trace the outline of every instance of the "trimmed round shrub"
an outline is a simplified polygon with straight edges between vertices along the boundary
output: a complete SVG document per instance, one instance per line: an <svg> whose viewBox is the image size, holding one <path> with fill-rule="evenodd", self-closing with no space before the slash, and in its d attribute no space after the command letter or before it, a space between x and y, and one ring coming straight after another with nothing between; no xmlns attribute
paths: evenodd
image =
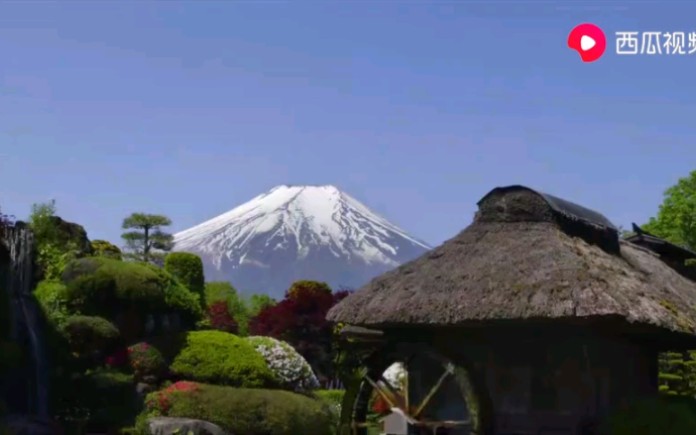
<svg viewBox="0 0 696 435"><path fill-rule="evenodd" d="M203 265L201 258L193 253L183 252L174 252L168 254L165 258L164 268L192 292L200 296L203 303L205 296L205 281Z"/></svg>
<svg viewBox="0 0 696 435"><path fill-rule="evenodd" d="M342 405L345 394L345 390L315 390L314 395L328 407L331 413L333 424L337 432L340 424Z"/></svg>
<svg viewBox="0 0 696 435"><path fill-rule="evenodd" d="M100 257L105 257L117 260L122 260L122 251L115 245L107 241L103 240L94 240L90 242L93 251L93 255Z"/></svg>
<svg viewBox="0 0 696 435"><path fill-rule="evenodd" d="M304 292L325 294L332 294L332 289L324 282L313 281L307 280L301 280L293 283L287 292L287 297L292 298L296 297L299 293Z"/></svg>
<svg viewBox="0 0 696 435"><path fill-rule="evenodd" d="M262 356L245 340L232 334L219 331L194 331L187 335L186 344L181 351L175 358L170 368L173 373L183 378L196 381L217 384L244 387L259 387L275 385L275 377Z"/></svg>
<svg viewBox="0 0 696 435"><path fill-rule="evenodd" d="M93 316L88 316L76 315L68 317L62 326L62 331L67 340L72 350L78 353L89 353L105 349L111 346L119 338L119 330L110 322L104 318Z"/></svg>
<svg viewBox="0 0 696 435"><path fill-rule="evenodd" d="M680 398L665 397L656 399L639 401L626 409L611 416L602 429L602 434L611 435L653 435L676 434L696 434L696 409L693 399L689 398L680 399Z"/></svg>
<svg viewBox="0 0 696 435"><path fill-rule="evenodd" d="M192 320L197 320L203 315L199 296L191 292L166 271L149 264L132 262L125 262L103 257L89 257L73 261L65 269L62 279L67 288L67 298L73 309L88 314L105 314L104 311L115 311L125 306L134 307L144 313L180 312Z"/></svg>
<svg viewBox="0 0 696 435"><path fill-rule="evenodd" d="M160 377L166 370L166 362L161 352L153 346L145 342L141 342L131 346L127 350L129 363L136 379L142 379L147 376Z"/></svg>
<svg viewBox="0 0 696 435"><path fill-rule="evenodd" d="M194 386L187 386L186 391L169 391L164 407L160 407L159 393L151 393L146 400L148 407L146 413L162 415L172 417L200 419L216 424L230 433L249 435L329 435L333 433L332 419L329 411L325 404L318 400L291 392L280 390L248 389L201 384Z"/></svg>
<svg viewBox="0 0 696 435"><path fill-rule="evenodd" d="M269 367L274 373L283 388L299 392L309 391L319 387L319 383L311 367L305 359L290 344L270 337L252 336L247 338L247 341L262 355Z"/></svg>
<svg viewBox="0 0 696 435"><path fill-rule="evenodd" d="M64 424L66 428L76 430L80 422L74 420L87 420L87 432L116 433L118 429L133 426L136 417L142 408L136 393L133 376L112 369L99 369L89 371L84 374L70 380L70 383L60 390L61 401L57 411L57 416Z"/></svg>

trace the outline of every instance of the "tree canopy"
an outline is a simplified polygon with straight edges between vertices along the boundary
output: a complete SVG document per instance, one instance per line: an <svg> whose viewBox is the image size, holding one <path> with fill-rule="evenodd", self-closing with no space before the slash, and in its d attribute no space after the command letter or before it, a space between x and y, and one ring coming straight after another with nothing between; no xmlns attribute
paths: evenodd
<svg viewBox="0 0 696 435"><path fill-rule="evenodd" d="M123 232L122 237L126 245L127 256L132 259L145 262L153 262L163 261L164 253L170 251L173 247L173 235L162 230L162 227L170 226L172 222L168 217L162 215L139 213L134 213L125 218L122 224L122 229L131 231Z"/></svg>
<svg viewBox="0 0 696 435"><path fill-rule="evenodd" d="M688 176L679 179L677 183L665 191L663 202L659 207L657 215L649 220L649 222L642 227L647 231L659 237L692 250L696 250L696 171L692 171Z"/></svg>

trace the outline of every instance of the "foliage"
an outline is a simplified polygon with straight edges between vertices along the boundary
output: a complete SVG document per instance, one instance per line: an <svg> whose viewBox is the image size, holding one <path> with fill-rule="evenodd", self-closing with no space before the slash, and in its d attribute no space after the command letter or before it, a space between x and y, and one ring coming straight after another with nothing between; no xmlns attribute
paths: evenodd
<svg viewBox="0 0 696 435"><path fill-rule="evenodd" d="M602 432L609 435L652 435L675 434L691 434L696 433L696 413L694 408L693 399L679 400L667 398L646 400L635 403L626 409L611 416L604 426Z"/></svg>
<svg viewBox="0 0 696 435"><path fill-rule="evenodd" d="M1 209L0 210L0 228L5 227L9 227L14 225L14 220L15 220L14 216L3 213Z"/></svg>
<svg viewBox="0 0 696 435"><path fill-rule="evenodd" d="M203 303L205 296L205 282L203 266L201 258L195 254L184 252L176 252L168 254L165 258L164 268L176 278L193 293L198 294Z"/></svg>
<svg viewBox="0 0 696 435"><path fill-rule="evenodd" d="M229 314L236 322L238 326L238 334L242 336L249 336L249 323L250 319L258 314L263 308L275 304L275 301L267 295L253 295L248 298L243 298L229 282L210 282L205 284L205 301L208 306L220 301L226 301Z"/></svg>
<svg viewBox="0 0 696 435"><path fill-rule="evenodd" d="M256 316L263 310L269 307L275 306L278 302L268 295L264 294L254 294L249 297L247 302L248 312L249 317L252 318Z"/></svg>
<svg viewBox="0 0 696 435"><path fill-rule="evenodd" d="M660 206L656 217L651 218L647 224L643 226L645 230L674 243L696 251L696 171L692 171L687 177L680 178L676 184L665 191L663 202Z"/></svg>
<svg viewBox="0 0 696 435"><path fill-rule="evenodd" d="M161 252L167 252L171 250L173 246L173 236L163 231L162 228L171 225L171 221L168 217L161 215L138 213L134 213L125 218L122 224L122 229L130 231L123 232L122 237L126 244L126 249L130 258L143 262L158 261L161 257Z"/></svg>
<svg viewBox="0 0 696 435"><path fill-rule="evenodd" d="M263 309L250 323L250 332L255 335L269 336L280 339L289 343L308 361L317 373L326 376L332 375L334 370L333 363L332 326L326 319L326 314L332 306L346 296L348 292L344 291L333 294L325 284L308 281L299 281L293 285L281 302L276 305Z"/></svg>
<svg viewBox="0 0 696 435"><path fill-rule="evenodd" d="M247 338L248 342L263 356L270 369L274 372L282 387L298 392L304 392L318 388L319 384L317 379L311 367L303 357L294 349L289 344L273 338L269 337L252 336Z"/></svg>
<svg viewBox="0 0 696 435"><path fill-rule="evenodd" d="M217 301L208 307L207 313L210 327L213 329L234 334L238 332L238 325L234 318L230 315L227 302L225 301Z"/></svg>
<svg viewBox="0 0 696 435"><path fill-rule="evenodd" d="M176 357L170 368L173 372L181 377L192 380L217 384L244 387L263 387L275 384L275 378L262 356L245 340L232 334L219 331L194 331L187 335L186 345Z"/></svg>
<svg viewBox="0 0 696 435"><path fill-rule="evenodd" d="M333 431L330 412L321 401L287 391L237 388L202 384L190 391L170 394L166 411L160 409L155 392L146 399L149 406L146 412L152 415L164 415L172 417L183 417L204 420L218 425L229 433L249 435L297 435L301 434L322 435L331 435Z"/></svg>
<svg viewBox="0 0 696 435"><path fill-rule="evenodd" d="M167 272L154 266L140 263L124 262L102 257L82 258L70 263L63 274L63 281L67 286L67 297L72 308L85 314L98 314L109 313L127 306L144 313L177 311L197 320L202 314L198 296L190 292Z"/></svg>
<svg viewBox="0 0 696 435"><path fill-rule="evenodd" d="M129 362L132 370L136 379L142 379L147 376L152 376L157 378L166 372L166 362L161 352L156 348L145 342L141 342L131 346L127 350Z"/></svg>
<svg viewBox="0 0 696 435"><path fill-rule="evenodd" d="M340 421L342 410L342 405L345 394L345 390L316 390L313 395L319 400L326 404L330 411L335 432L338 433L341 421Z"/></svg>
<svg viewBox="0 0 696 435"><path fill-rule="evenodd" d="M687 396L692 397L696 396L696 351L690 351L686 352L667 352L659 355L659 388L661 393L672 396Z"/></svg>
<svg viewBox="0 0 696 435"><path fill-rule="evenodd" d="M140 405L135 392L133 377L115 370L107 369L98 369L89 371L82 375L65 380L65 384L57 388L60 406L57 413L59 419L65 422L83 418L89 420L87 427L90 432L103 432L116 433L117 429L130 426L134 423L136 415L140 412Z"/></svg>
<svg viewBox="0 0 696 435"><path fill-rule="evenodd" d="M96 352L107 348L113 344L119 337L119 330L110 322L104 318L93 316L74 315L67 318L61 328L72 350L79 354L87 354Z"/></svg>
<svg viewBox="0 0 696 435"><path fill-rule="evenodd" d="M313 293L326 294L330 295L332 292L331 288L324 282L311 281L307 280L301 280L293 283L285 295L289 298L299 297L300 293Z"/></svg>
<svg viewBox="0 0 696 435"><path fill-rule="evenodd" d="M79 225L67 223L55 215L56 209L55 200L47 203L33 205L29 221L34 237L37 253L37 263L43 278L50 280L58 279L68 263L84 254L83 250L78 240L81 238L86 240L86 233ZM74 230L75 226L79 230Z"/></svg>
<svg viewBox="0 0 696 435"><path fill-rule="evenodd" d="M149 395L146 400L146 407L149 409L155 409L160 412L166 414L171 408L172 401L174 400L173 396L179 394L184 394L198 392L200 389L200 384L188 381L179 381L159 391Z"/></svg>
<svg viewBox="0 0 696 435"><path fill-rule="evenodd" d="M115 245L107 241L103 240L94 240L90 242L95 256L105 257L117 260L122 260L122 253L120 249Z"/></svg>

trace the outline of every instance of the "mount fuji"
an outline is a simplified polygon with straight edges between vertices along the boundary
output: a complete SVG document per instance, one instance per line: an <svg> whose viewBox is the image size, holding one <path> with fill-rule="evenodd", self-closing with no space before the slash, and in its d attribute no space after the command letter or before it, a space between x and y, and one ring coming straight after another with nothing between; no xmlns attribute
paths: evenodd
<svg viewBox="0 0 696 435"><path fill-rule="evenodd" d="M333 186L293 186L281 185L221 215L174 235L175 250L195 253L202 257L207 281L229 281L242 293L265 293L280 299L293 281L303 279L324 281L334 288L356 288L376 276L426 252L430 247L369 209L357 200Z"/></svg>

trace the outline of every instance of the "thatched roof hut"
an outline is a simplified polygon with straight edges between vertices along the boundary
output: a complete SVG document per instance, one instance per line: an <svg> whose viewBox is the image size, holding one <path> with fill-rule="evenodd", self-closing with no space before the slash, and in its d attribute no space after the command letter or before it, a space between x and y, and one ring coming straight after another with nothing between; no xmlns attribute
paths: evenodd
<svg viewBox="0 0 696 435"><path fill-rule="evenodd" d="M493 190L482 198L473 223L455 237L417 259L378 277L334 307L328 314L328 320L371 327L418 325L427 326L461 326L492 321L545 319L579 321L590 319L615 319L631 328L641 327L690 341L696 334L696 283L674 268L649 245L620 240L617 229L610 221L600 214L564 200L521 186L510 186Z"/></svg>

